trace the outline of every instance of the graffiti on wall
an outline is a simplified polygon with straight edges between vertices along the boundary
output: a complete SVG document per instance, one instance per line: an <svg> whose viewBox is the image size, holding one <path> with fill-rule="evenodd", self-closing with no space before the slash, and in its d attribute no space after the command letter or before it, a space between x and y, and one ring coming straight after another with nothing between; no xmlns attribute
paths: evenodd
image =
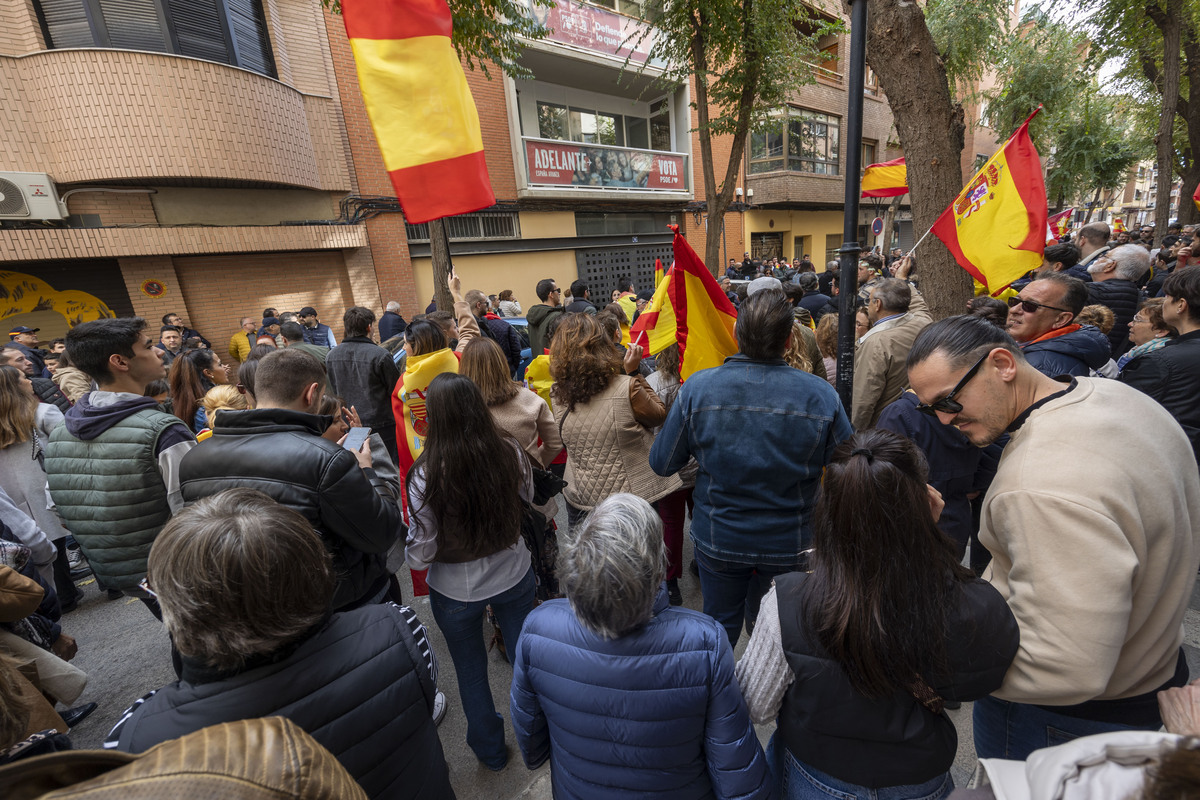
<svg viewBox="0 0 1200 800"><path fill-rule="evenodd" d="M24 325L41 329L40 338L44 341L64 334L68 330L83 322L116 316L109 306L91 294L76 290L57 290L39 278L19 272L0 271L0 324L7 326Z"/></svg>

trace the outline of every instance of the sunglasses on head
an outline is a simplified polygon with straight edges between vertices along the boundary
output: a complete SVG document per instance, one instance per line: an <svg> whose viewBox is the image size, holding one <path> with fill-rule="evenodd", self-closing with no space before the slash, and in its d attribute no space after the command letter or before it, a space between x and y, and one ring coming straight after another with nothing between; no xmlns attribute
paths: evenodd
<svg viewBox="0 0 1200 800"><path fill-rule="evenodd" d="M958 382L946 396L929 404L919 403L916 409L930 416L936 416L937 412L952 414L960 413L964 407L954 399L957 395L975 375L981 366L991 353L990 349L983 354Z"/></svg>
<svg viewBox="0 0 1200 800"><path fill-rule="evenodd" d="M1071 313L1069 310L1038 303L1030 300L1024 299L1018 296L1012 296L1007 301L1009 308L1014 308L1019 304L1025 313L1034 313L1041 308L1045 308L1061 312Z"/></svg>

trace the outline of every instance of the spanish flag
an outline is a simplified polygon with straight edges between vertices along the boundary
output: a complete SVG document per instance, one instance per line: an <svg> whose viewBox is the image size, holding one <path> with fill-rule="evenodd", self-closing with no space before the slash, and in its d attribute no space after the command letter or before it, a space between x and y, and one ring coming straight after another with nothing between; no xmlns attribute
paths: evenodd
<svg viewBox="0 0 1200 800"><path fill-rule="evenodd" d="M1113 222L1112 231L1114 235L1118 233L1125 232L1127 230L1122 217L1114 217Z"/></svg>
<svg viewBox="0 0 1200 800"><path fill-rule="evenodd" d="M661 259L656 258L655 262L654 279L654 286L656 290L663 280L664 274L664 268Z"/></svg>
<svg viewBox="0 0 1200 800"><path fill-rule="evenodd" d="M484 156L479 117L461 65L451 43L452 18L445 0L342 0L342 13L356 62L361 92L387 169L408 222L419 223L485 208L495 204Z"/></svg>
<svg viewBox="0 0 1200 800"><path fill-rule="evenodd" d="M1031 115L1009 140L986 162L930 229L950 250L959 264L994 294L1027 272L1040 266L1045 243L1047 216L1046 196L1040 160L1028 132Z"/></svg>
<svg viewBox="0 0 1200 800"><path fill-rule="evenodd" d="M1200 209L1200 185L1198 185L1196 190L1193 196L1193 201L1199 211Z"/></svg>
<svg viewBox="0 0 1200 800"><path fill-rule="evenodd" d="M679 344L681 364L681 378L685 380L698 371L719 365L738 350L734 330L736 311L707 268L681 234L677 225L670 225L673 235L674 264L655 291L654 297L639 316L631 331L632 343L642 345L651 356L674 344Z"/></svg>
<svg viewBox="0 0 1200 800"><path fill-rule="evenodd" d="M908 192L906 166L904 157L890 161L876 164L868 165L865 170L861 181L862 197L890 197L903 195Z"/></svg>
<svg viewBox="0 0 1200 800"><path fill-rule="evenodd" d="M1072 207L1047 218L1047 245L1054 244L1069 231L1071 221L1075 211Z"/></svg>

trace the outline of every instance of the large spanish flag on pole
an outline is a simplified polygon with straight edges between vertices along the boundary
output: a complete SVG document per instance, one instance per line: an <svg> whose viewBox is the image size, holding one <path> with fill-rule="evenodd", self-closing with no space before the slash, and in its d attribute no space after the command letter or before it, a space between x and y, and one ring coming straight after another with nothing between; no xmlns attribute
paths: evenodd
<svg viewBox="0 0 1200 800"><path fill-rule="evenodd" d="M630 333L631 343L643 346L650 355L657 354L673 344L679 344L682 380L686 380L697 371L720 365L725 358L736 353L738 348L734 333L736 310L705 265L680 233L678 225L670 225L673 235L674 264L657 288L653 298L639 316Z"/></svg>
<svg viewBox="0 0 1200 800"><path fill-rule="evenodd" d="M485 161L479 117L460 62L451 43L452 18L445 0L342 0L342 13L356 62L361 92L389 175L408 221L418 223L488 207L495 203Z"/></svg>
<svg viewBox="0 0 1200 800"><path fill-rule="evenodd" d="M950 250L959 264L994 294L1027 272L1040 266L1046 237L1047 209L1045 189L1039 156L1029 136L1028 126L1035 110L1006 143L986 162L930 229Z"/></svg>
<svg viewBox="0 0 1200 800"><path fill-rule="evenodd" d="M868 165L865 170L861 181L862 197L890 197L903 195L908 193L906 164L904 157L890 161L876 164Z"/></svg>

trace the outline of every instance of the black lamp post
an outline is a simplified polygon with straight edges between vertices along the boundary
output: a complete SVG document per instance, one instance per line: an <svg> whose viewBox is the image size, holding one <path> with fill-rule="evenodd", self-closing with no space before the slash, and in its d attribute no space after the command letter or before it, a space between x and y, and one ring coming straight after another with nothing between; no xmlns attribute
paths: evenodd
<svg viewBox="0 0 1200 800"><path fill-rule="evenodd" d="M854 366L855 320L856 311L858 258L861 251L858 235L861 177L861 154L867 14L867 0L851 0L850 53L847 91L848 95L847 119L844 224L844 242L840 250L839 313L836 388L847 412L851 409Z"/></svg>

